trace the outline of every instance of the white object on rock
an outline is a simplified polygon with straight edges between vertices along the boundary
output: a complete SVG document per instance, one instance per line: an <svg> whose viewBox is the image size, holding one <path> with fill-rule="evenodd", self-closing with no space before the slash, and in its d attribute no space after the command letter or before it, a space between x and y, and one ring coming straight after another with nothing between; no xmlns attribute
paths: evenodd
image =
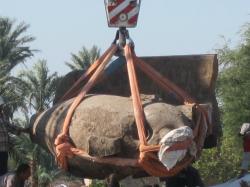
<svg viewBox="0 0 250 187"><path fill-rule="evenodd" d="M159 159L169 171L171 169L176 165L177 162L182 160L185 156L188 150L188 149L172 151L165 151L172 145L177 142L181 142L186 140L189 139L193 139L193 133L191 128L187 126L185 126L173 130L168 133L164 136L160 142L161 146L159 151L158 154ZM192 149L191 155L196 154L195 148L195 144L193 141L190 145L191 151Z"/></svg>
<svg viewBox="0 0 250 187"><path fill-rule="evenodd" d="M250 123L243 123L241 127L240 134L243 135L247 132L250 131Z"/></svg>

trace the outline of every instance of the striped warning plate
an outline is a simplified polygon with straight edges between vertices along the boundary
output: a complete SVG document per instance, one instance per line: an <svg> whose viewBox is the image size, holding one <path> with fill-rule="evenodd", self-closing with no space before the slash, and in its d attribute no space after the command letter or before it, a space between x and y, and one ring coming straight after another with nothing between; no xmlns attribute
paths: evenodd
<svg viewBox="0 0 250 187"><path fill-rule="evenodd" d="M108 18L109 26L116 27L122 27L120 26L128 27L132 27L136 26L139 12L140 4L135 0L116 0L115 3L109 3L107 7L107 14Z"/></svg>

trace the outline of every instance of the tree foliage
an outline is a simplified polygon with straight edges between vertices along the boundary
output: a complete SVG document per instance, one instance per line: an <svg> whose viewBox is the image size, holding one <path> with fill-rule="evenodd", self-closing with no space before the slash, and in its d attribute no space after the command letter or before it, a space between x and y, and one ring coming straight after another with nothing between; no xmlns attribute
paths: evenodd
<svg viewBox="0 0 250 187"><path fill-rule="evenodd" d="M21 72L18 77L14 81L19 91L23 96L25 102L28 106L28 111L36 113L42 112L44 110L49 108L54 98L56 87L58 80L57 73L49 74L49 70L47 64L45 60L39 60L33 67L31 70L26 70ZM15 150L23 150L16 155L21 155L20 157L27 160L31 162L32 176L32 186L38 186L39 182L45 183L45 179L50 180L49 175L46 171L51 171L55 168L54 163L52 156L39 146L31 142L31 140L25 136L20 137L16 138L16 145Z"/></svg>
<svg viewBox="0 0 250 187"><path fill-rule="evenodd" d="M242 32L242 41L236 49L230 49L227 44L223 49L219 50L219 60L221 68L219 75L218 88L218 96L222 104L223 120L224 127L225 133L229 133L234 136L238 131L243 122L250 122L250 59L250 24L247 24Z"/></svg>
<svg viewBox="0 0 250 187"><path fill-rule="evenodd" d="M9 115L23 103L21 98L16 91L15 83L14 85L10 74L12 69L18 65L18 64L23 63L28 59L26 58L32 57L34 51L29 46L30 42L34 41L34 37L25 34L29 27L30 26L24 23L24 22L16 25L14 21L8 18L0 17L0 95L5 98L6 104L5 109L7 110L6 114Z"/></svg>
<svg viewBox="0 0 250 187"><path fill-rule="evenodd" d="M220 108L223 126L223 136L221 140L221 145L217 148L204 151L202 157L196 164L200 171L206 183L217 183L226 181L237 176L239 172L242 153L242 141L238 134L241 126L243 122L250 122L250 56L250 24L246 24L242 31L242 39L238 46L233 49L230 46L228 42L222 48L218 50L219 66L220 64L217 88L217 98L220 104Z"/></svg>
<svg viewBox="0 0 250 187"><path fill-rule="evenodd" d="M210 185L224 182L231 179L236 177L238 173L240 165L241 158L241 154L238 154L242 151L240 147L236 146L235 142L233 137L228 136L224 136L220 146L214 148L205 150L204 149L201 157L195 164L195 168L196 166L199 170L201 174L202 178L206 184L206 185Z"/></svg>
<svg viewBox="0 0 250 187"><path fill-rule="evenodd" d="M49 74L49 69L48 69L46 60L39 60L33 67L33 69L29 70L23 71L19 74L19 78L15 80L18 88L22 94L23 94L28 105L36 112L40 112L44 110L49 108L54 98L57 82L58 84L58 78L57 73L55 73Z"/></svg>
<svg viewBox="0 0 250 187"><path fill-rule="evenodd" d="M89 66L93 63L99 58L100 54L100 50L97 46L93 46L89 51L86 47L81 48L83 49L79 51L78 54L71 54L71 62L66 62L66 65L72 70L87 70Z"/></svg>
<svg viewBox="0 0 250 187"><path fill-rule="evenodd" d="M7 72L8 73L17 65L21 63L25 62L26 59L32 56L33 56L33 52L28 45L28 44L34 40L34 37L27 35L23 36L23 35L27 30L30 26L24 23L24 22L19 24L16 26L14 26L14 21L7 18L0 17L0 60L1 70L3 70Z"/></svg>

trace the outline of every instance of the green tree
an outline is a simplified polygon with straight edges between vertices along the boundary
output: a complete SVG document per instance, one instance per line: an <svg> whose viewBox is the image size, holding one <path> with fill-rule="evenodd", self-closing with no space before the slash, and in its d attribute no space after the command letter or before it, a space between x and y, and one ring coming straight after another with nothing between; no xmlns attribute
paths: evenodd
<svg viewBox="0 0 250 187"><path fill-rule="evenodd" d="M238 146L235 146L235 138L228 136L224 136L222 140L222 144L215 148L204 150L203 151L201 158L195 163L195 167L199 169L201 176L204 181L208 186L224 182L231 179L236 177L238 173L240 165L241 156L242 155L238 153L242 151L241 150Z"/></svg>
<svg viewBox="0 0 250 187"><path fill-rule="evenodd" d="M88 68L94 61L100 57L100 50L97 46L93 46L89 51L86 47L81 48L83 49L79 51L78 54L71 54L71 62L66 62L66 65L72 70L84 70L88 69Z"/></svg>
<svg viewBox="0 0 250 187"><path fill-rule="evenodd" d="M47 64L45 60L39 60L33 67L31 70L27 70L23 71L19 74L19 78L15 78L15 83L19 91L24 97L25 102L29 107L29 111L37 113L41 112L49 108L54 98L57 83L58 79L57 73L49 74L49 70ZM16 139L17 141L16 146L16 150L18 150L22 153L20 157L30 161L31 162L32 178L32 186L38 186L40 176L44 177L40 180L44 180L45 175L44 171L45 171L47 167L51 169L53 160L52 156L47 153L39 146L32 143L25 135ZM38 175L38 171L42 171L44 175Z"/></svg>
<svg viewBox="0 0 250 187"><path fill-rule="evenodd" d="M25 62L28 58L33 56L33 51L29 46L30 42L34 41L34 37L27 35L26 32L30 26L28 24L22 23L16 25L14 21L8 18L0 17L0 95L4 97L6 102L7 113L12 114L17 107L22 104L22 100L20 98L16 93L15 86L12 81L10 76L11 70L19 64Z"/></svg>
<svg viewBox="0 0 250 187"><path fill-rule="evenodd" d="M37 113L49 108L54 98L56 89L56 86L58 82L58 78L57 73L55 73L49 74L49 70L47 66L46 60L39 60L33 67L33 69L31 70L22 71L19 75L19 77L16 81L19 90L25 97L26 102L27 102L31 109L35 111Z"/></svg>
<svg viewBox="0 0 250 187"><path fill-rule="evenodd" d="M246 24L242 31L242 40L233 50L228 42L222 48L218 50L219 64L219 73L217 85L217 97L219 101L221 114L223 125L223 136L220 145L216 148L204 151L200 160L196 164L206 182L210 184L215 183L223 182L238 175L242 153L242 141L238 135L238 133L243 122L250 122L250 70L250 24Z"/></svg>
<svg viewBox="0 0 250 187"><path fill-rule="evenodd" d="M219 50L219 59L221 70L219 75L218 88L218 96L222 104L223 119L224 127L225 132L235 136L235 132L238 132L241 125L244 122L250 121L250 78L249 80L250 74L250 24L246 24L242 32L242 42L234 49L230 49L230 47L226 44L223 49Z"/></svg>
<svg viewBox="0 0 250 187"><path fill-rule="evenodd" d="M5 72L8 73L17 65L26 61L26 59L32 56L33 56L33 51L35 50L31 50L28 44L34 40L34 37L27 35L23 36L23 35L27 30L30 26L24 23L21 23L14 27L14 21L7 18L0 17L0 60L1 70L7 71Z"/></svg>

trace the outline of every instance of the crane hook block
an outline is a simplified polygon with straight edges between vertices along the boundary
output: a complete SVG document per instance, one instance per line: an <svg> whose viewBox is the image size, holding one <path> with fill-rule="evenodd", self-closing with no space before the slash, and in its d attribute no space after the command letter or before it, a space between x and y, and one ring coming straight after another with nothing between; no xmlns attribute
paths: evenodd
<svg viewBox="0 0 250 187"><path fill-rule="evenodd" d="M131 28L132 27L136 27L139 13L141 0L104 0L107 18L109 28L110 27L127 27Z"/></svg>

